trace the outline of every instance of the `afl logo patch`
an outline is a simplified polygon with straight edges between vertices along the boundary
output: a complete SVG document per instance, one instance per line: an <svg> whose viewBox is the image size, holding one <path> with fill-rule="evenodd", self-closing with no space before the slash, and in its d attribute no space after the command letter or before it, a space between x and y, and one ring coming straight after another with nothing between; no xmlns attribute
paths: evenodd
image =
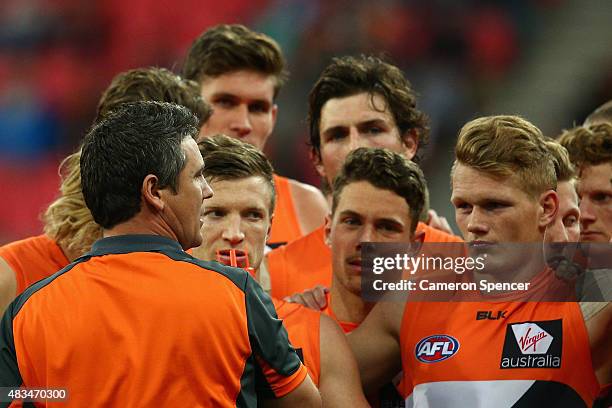
<svg viewBox="0 0 612 408"><path fill-rule="evenodd" d="M423 363L433 363L445 360L456 354L460 346L459 340L447 335L434 335L421 339L415 349L416 358Z"/></svg>

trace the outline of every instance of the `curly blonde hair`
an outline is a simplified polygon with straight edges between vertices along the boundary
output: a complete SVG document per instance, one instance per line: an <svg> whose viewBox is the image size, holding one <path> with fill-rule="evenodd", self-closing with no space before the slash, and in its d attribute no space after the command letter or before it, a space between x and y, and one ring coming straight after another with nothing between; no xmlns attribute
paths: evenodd
<svg viewBox="0 0 612 408"><path fill-rule="evenodd" d="M102 229L94 220L89 209L87 207L81 189L80 159L81 149L65 158L59 166L59 170L61 179L60 196L48 207L43 216L45 234L56 241L64 250L78 255L82 255L90 250L93 243L102 237Z"/></svg>

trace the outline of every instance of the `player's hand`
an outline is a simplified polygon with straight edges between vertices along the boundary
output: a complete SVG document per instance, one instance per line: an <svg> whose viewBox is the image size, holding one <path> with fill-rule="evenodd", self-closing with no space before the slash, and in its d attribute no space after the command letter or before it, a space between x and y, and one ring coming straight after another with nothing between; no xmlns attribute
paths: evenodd
<svg viewBox="0 0 612 408"><path fill-rule="evenodd" d="M327 299L326 295L330 289L322 285L318 285L313 288L306 290L303 292L292 295L284 298L283 300L292 303L297 303L317 311L327 308Z"/></svg>
<svg viewBox="0 0 612 408"><path fill-rule="evenodd" d="M447 233L453 235L455 235L451 228L446 218L443 216L438 215L436 211L432 209L428 209L428 216L429 216L427 224L431 227Z"/></svg>

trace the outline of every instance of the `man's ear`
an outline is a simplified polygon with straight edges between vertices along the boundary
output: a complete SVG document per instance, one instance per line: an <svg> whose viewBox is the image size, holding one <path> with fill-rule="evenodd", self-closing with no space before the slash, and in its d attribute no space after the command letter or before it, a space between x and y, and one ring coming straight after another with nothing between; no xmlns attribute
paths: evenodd
<svg viewBox="0 0 612 408"><path fill-rule="evenodd" d="M326 178L326 175L324 167L321 160L320 151L318 151L313 147L311 147L310 150L309 154L311 161L313 164L318 174L324 179Z"/></svg>
<svg viewBox="0 0 612 408"><path fill-rule="evenodd" d="M267 243L269 239L271 232L271 228L274 217L274 214L272 214L269 219L269 225L266 232L265 241Z"/></svg>
<svg viewBox="0 0 612 408"><path fill-rule="evenodd" d="M413 233L413 237L412 241L416 243L422 244L424 242L425 238L425 232L423 231L415 231L414 235Z"/></svg>
<svg viewBox="0 0 612 408"><path fill-rule="evenodd" d="M273 104L271 108L272 122L272 129L274 129L276 124L277 117L278 111L278 106L277 104Z"/></svg>
<svg viewBox="0 0 612 408"><path fill-rule="evenodd" d="M538 226L541 228L545 228L553 223L558 212L559 206L559 201L557 193L553 190L548 190L541 194L539 198L539 205Z"/></svg>
<svg viewBox="0 0 612 408"><path fill-rule="evenodd" d="M327 246L331 248L331 232L332 220L332 216L331 214L327 214L325 218L325 225L324 229L325 237L325 242Z"/></svg>
<svg viewBox="0 0 612 408"><path fill-rule="evenodd" d="M262 151L264 149L267 143L275 128L276 121L278 109L278 105L274 104L270 107L271 123L270 131L265 137L261 146Z"/></svg>
<svg viewBox="0 0 612 408"><path fill-rule="evenodd" d="M416 129L408 129L402 136L402 141L404 145L404 155L407 159L412 160L416 153L418 149L418 134Z"/></svg>
<svg viewBox="0 0 612 408"><path fill-rule="evenodd" d="M159 182L158 177L152 174L149 174L144 178L141 189L141 193L143 201L143 203L154 208L156 211L161 212L165 207L165 203L162 197L163 193L159 187Z"/></svg>
<svg viewBox="0 0 612 408"><path fill-rule="evenodd" d="M411 251L415 251L413 252L416 253L420 252L423 244L425 240L425 232L423 231L415 231L412 237L412 239L410 245Z"/></svg>

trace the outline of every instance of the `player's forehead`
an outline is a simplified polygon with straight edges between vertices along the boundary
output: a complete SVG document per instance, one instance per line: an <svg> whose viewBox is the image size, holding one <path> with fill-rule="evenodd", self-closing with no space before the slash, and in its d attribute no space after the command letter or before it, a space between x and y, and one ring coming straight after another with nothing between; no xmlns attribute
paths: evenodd
<svg viewBox="0 0 612 408"><path fill-rule="evenodd" d="M577 202L578 200L576 192L576 186L574 181L561 181L557 183L557 194L561 202L563 200L569 203L573 202Z"/></svg>
<svg viewBox="0 0 612 408"><path fill-rule="evenodd" d="M354 95L337 98L332 98L326 101L321 109L321 121L320 126L321 130L333 127L357 125L356 124L379 120L386 123L390 126L396 126L393 116L384 97L379 94L372 94L367 92L363 92Z"/></svg>
<svg viewBox="0 0 612 408"><path fill-rule="evenodd" d="M336 213L352 213L360 216L374 218L410 218L410 211L405 199L394 192L390 190L377 187L366 181L357 181L348 184L340 191Z"/></svg>
<svg viewBox="0 0 612 408"><path fill-rule="evenodd" d="M185 157L185 163L184 170L191 172L200 170L204 164L204 161L197 145L196 141L191 137L185 137L181 143L181 148Z"/></svg>
<svg viewBox="0 0 612 408"><path fill-rule="evenodd" d="M206 99L216 96L226 96L249 100L261 100L271 102L273 101L276 80L274 76L262 72L251 70L235 70L212 77L205 77L201 82L201 90L202 96Z"/></svg>
<svg viewBox="0 0 612 408"><path fill-rule="evenodd" d="M608 189L612 188L612 163L603 163L596 165L586 165L581 167L578 181L576 187L579 192L580 193L586 190L599 189Z"/></svg>
<svg viewBox="0 0 612 408"><path fill-rule="evenodd" d="M264 209L268 212L272 195L272 189L263 176L248 176L250 177L232 178L206 178L214 192L213 197L207 199L205 204L210 207L215 206L221 208L234 209L238 211L248 209Z"/></svg>
<svg viewBox="0 0 612 408"><path fill-rule="evenodd" d="M476 203L500 199L516 201L521 200L529 200L529 198L521 187L519 177L499 177L463 164L458 163L453 170L451 177L451 199L453 202L458 201Z"/></svg>

